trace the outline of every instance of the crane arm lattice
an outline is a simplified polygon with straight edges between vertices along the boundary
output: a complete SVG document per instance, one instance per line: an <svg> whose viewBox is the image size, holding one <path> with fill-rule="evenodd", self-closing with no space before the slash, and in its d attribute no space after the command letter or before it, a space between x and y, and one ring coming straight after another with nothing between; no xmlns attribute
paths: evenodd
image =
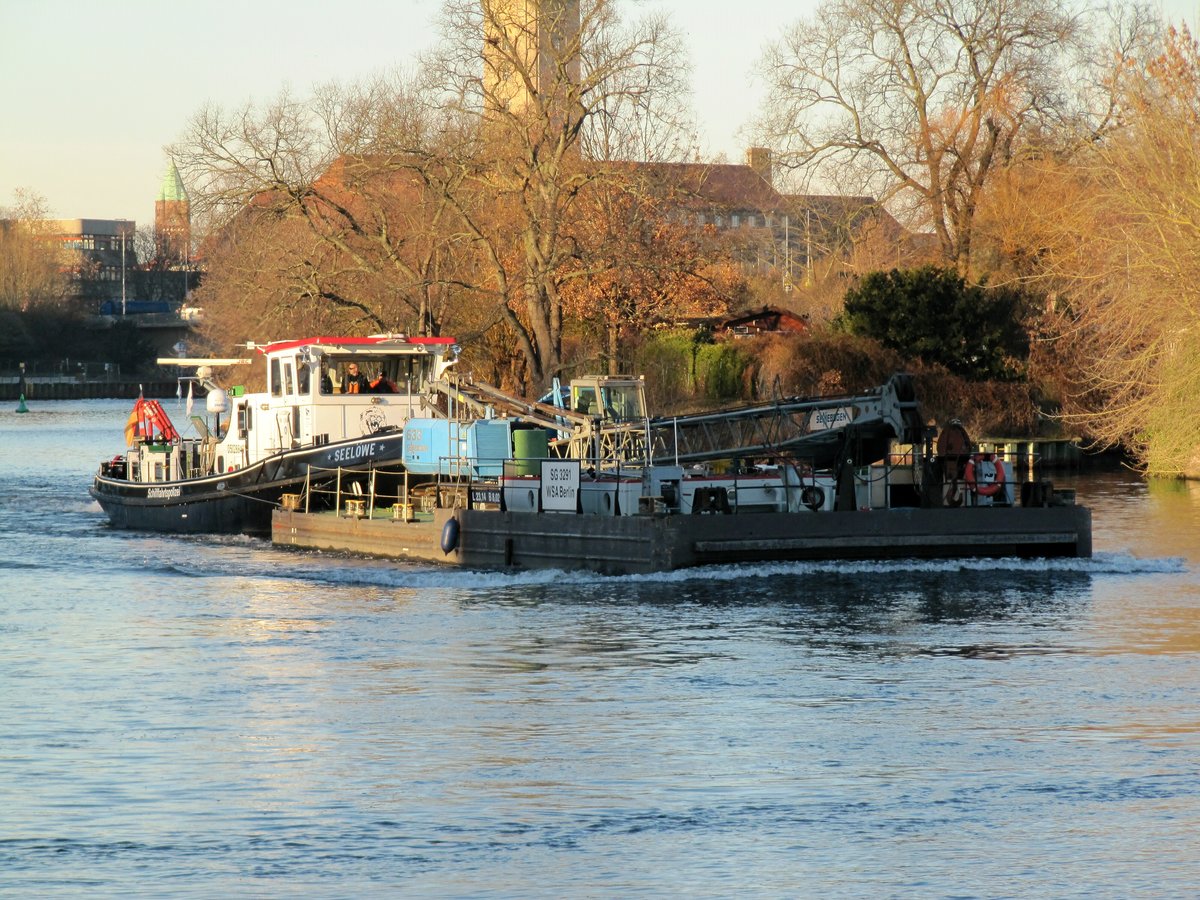
<svg viewBox="0 0 1200 900"><path fill-rule="evenodd" d="M480 383L461 376L450 379L442 379L433 383L433 388L451 400L469 409L474 415L483 416L492 413L518 418L528 423L556 431L564 435L570 435L580 426L591 421L588 416L548 404L516 397L492 386Z"/></svg>
<svg viewBox="0 0 1200 900"><path fill-rule="evenodd" d="M495 411L556 432L561 436L551 443L556 452L583 458L598 454L603 461L649 461L656 464L691 463L724 458L783 455L806 459L819 468L836 468L848 459L858 466L884 457L893 438L907 444L921 441L924 425L909 375L894 375L883 386L861 394L821 398L787 398L767 403L686 416L652 418L643 424L606 422L586 414L512 396L496 388L460 377L435 383L436 390L479 415Z"/></svg>
<svg viewBox="0 0 1200 900"><path fill-rule="evenodd" d="M786 455L807 459L820 468L835 467L847 451L857 457L856 466L883 457L892 438L909 444L921 441L924 425L909 376L895 375L883 386L862 394L823 398L788 398L763 404L696 415L654 419L650 421L651 457L655 463L686 463L740 456Z"/></svg>

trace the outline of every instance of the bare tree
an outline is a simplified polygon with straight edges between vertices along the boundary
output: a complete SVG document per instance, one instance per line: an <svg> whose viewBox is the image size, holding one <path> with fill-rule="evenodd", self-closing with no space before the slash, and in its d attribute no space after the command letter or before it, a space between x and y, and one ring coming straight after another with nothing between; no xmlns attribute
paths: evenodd
<svg viewBox="0 0 1200 900"><path fill-rule="evenodd" d="M569 224L587 187L612 174L594 160L584 159L584 137L591 123L603 121L636 108L644 111L671 107L667 100L656 106L656 92L679 85L663 71L679 61L678 51L667 48L667 29L660 19L622 31L613 0L554 0L535 4L522 0L450 0L444 6L444 41L426 63L432 88L457 120L475 124L458 132L461 143L441 157L446 164L424 168L429 188L450 200L477 245L484 277L476 296L491 302L511 332L528 368L528 380L538 389L562 369L563 291L566 282L586 276L589 267L576 265L587 249L570 232ZM617 157L612 135L604 152Z"/></svg>
<svg viewBox="0 0 1200 900"><path fill-rule="evenodd" d="M1120 71L1131 47L1141 41L1152 21L1139 12L1114 29L1100 28L1099 11L1082 11L1065 0L825 0L811 20L799 23L766 54L762 66L769 88L767 107L757 124L764 140L778 148L781 164L801 170L806 177L884 199L912 226L934 231L944 259L969 272L976 215L990 178L1022 149L1053 134L1058 141L1102 134L1112 121L1111 83L1097 78L1087 62L1101 60L1105 73ZM1103 33L1109 54L1098 56L1083 46L1082 38ZM1107 82L1109 92L1090 90Z"/></svg>
<svg viewBox="0 0 1200 900"><path fill-rule="evenodd" d="M691 69L681 35L665 16L653 15L627 25L621 24L597 30L582 50L587 67L604 73L606 81L599 86L596 105L580 136L584 156L591 160L653 162L685 161L695 154L697 139L690 85ZM622 47L637 47L640 60L631 65L611 66L606 62L620 55Z"/></svg>
<svg viewBox="0 0 1200 900"><path fill-rule="evenodd" d="M173 254L167 255L162 253L162 236L154 225L143 225L135 230L128 252L128 295L144 300L178 302L185 301L196 280L196 274L191 267Z"/></svg>
<svg viewBox="0 0 1200 900"><path fill-rule="evenodd" d="M234 245L215 238L236 223L239 238L260 245L274 231L297 257L278 257L297 298L314 298L329 306L334 314L321 318L341 321L346 327L437 333L447 297L437 293L438 273L462 238L447 218L452 211L443 199L428 203L410 157L396 158L396 146L419 154L426 146L426 117L409 81L395 74L348 87L318 86L313 97L300 102L285 92L264 110L248 106L231 114L214 107L201 110L171 152L192 190L197 218L210 236L210 266L223 264L219 251L229 252ZM205 302L220 307L216 281L206 292ZM265 309L274 308L273 287L263 293ZM230 303L245 303L247 295L229 296ZM294 228L307 230L307 240L299 240ZM236 272L241 261L229 260Z"/></svg>
<svg viewBox="0 0 1200 900"><path fill-rule="evenodd" d="M683 141L658 129L686 120L675 96L683 84L670 68L681 63L680 46L660 18L623 28L611 0L444 0L442 42L421 64L422 81L393 77L350 87L325 86L303 103L285 94L266 109L202 110L171 153L189 185L198 219L209 224L210 234L233 233L280 269L262 276L261 311L275 308L279 287L287 283L298 302L331 309L345 326L438 331L448 322L476 333L501 326L524 361L526 381L538 388L562 368L563 286L588 274L587 249L570 227L582 191L613 173L585 155L584 134L595 134L604 153L617 158L648 148L662 154ZM211 278L204 302L209 308L220 284L247 288L253 271L235 244L210 238L210 270L229 261L228 277ZM286 252L267 253L267 234L278 230ZM227 303L245 303L247 294L230 291Z"/></svg>

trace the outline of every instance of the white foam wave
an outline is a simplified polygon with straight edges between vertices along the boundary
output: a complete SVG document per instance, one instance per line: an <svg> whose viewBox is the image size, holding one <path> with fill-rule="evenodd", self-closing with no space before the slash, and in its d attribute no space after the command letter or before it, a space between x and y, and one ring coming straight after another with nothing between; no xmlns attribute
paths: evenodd
<svg viewBox="0 0 1200 900"><path fill-rule="evenodd" d="M270 560L260 557L251 562L230 564L226 562L217 570L188 561L173 561L166 566L176 573L193 577L226 577L297 581L347 587L375 587L405 589L485 590L562 583L565 579L576 583L599 582L604 576L548 570L509 573L371 560L343 559L297 559L298 554L290 554Z"/></svg>
<svg viewBox="0 0 1200 900"><path fill-rule="evenodd" d="M1182 557L1140 558L1126 552L1121 553L1098 553L1090 560L1083 560L1079 562L1090 562L1102 574L1128 574L1132 575L1149 574L1187 574L1190 568L1186 559Z"/></svg>
<svg viewBox="0 0 1200 900"><path fill-rule="evenodd" d="M379 560L332 558L319 553L290 552L278 555L263 553L243 564L225 562L219 570L178 562L171 567L183 574L205 577L216 575L306 581L341 586L365 586L408 589L440 589L482 591L528 586L610 583L616 581L674 584L692 581L729 582L771 578L820 575L841 577L973 573L1048 574L1056 573L1102 577L1185 574L1190 570L1181 557L1146 559L1123 553L1101 553L1089 559L1023 559L840 561L787 562L712 566L658 573L614 577L579 571L543 570L509 572L462 569L454 567Z"/></svg>

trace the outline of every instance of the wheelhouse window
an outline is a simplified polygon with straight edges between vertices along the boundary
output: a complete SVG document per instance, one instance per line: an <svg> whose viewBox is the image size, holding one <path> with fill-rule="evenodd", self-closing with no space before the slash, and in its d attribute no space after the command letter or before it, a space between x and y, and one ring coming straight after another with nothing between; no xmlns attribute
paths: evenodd
<svg viewBox="0 0 1200 900"><path fill-rule="evenodd" d="M310 393L310 368L307 362L301 356L296 356L295 362L297 377L298 393L302 396L308 396Z"/></svg>
<svg viewBox="0 0 1200 900"><path fill-rule="evenodd" d="M270 394L277 397L282 395L282 383L280 361L278 358L271 358L269 368Z"/></svg>
<svg viewBox="0 0 1200 900"><path fill-rule="evenodd" d="M322 359L320 366L320 373L318 381L320 393L325 394L340 393L341 383L340 367L328 359Z"/></svg>
<svg viewBox="0 0 1200 900"><path fill-rule="evenodd" d="M427 355L374 357L357 355L353 358L329 363L330 384L337 393L399 393L420 392L421 386L429 375L432 362ZM365 385L355 389L351 386L357 382L356 375L365 379Z"/></svg>
<svg viewBox="0 0 1200 900"><path fill-rule="evenodd" d="M422 384L431 374L432 361L430 356L410 356L392 360L394 367L393 379L400 391L407 392L410 386L414 390L419 392Z"/></svg>

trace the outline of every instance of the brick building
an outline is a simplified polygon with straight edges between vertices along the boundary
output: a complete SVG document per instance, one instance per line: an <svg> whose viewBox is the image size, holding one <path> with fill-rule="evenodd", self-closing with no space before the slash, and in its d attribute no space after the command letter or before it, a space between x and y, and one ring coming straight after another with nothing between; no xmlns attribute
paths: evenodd
<svg viewBox="0 0 1200 900"><path fill-rule="evenodd" d="M190 257L191 241L190 201L177 168L172 160L164 176L155 205L155 233L156 255L159 261L172 265L186 265Z"/></svg>
<svg viewBox="0 0 1200 900"><path fill-rule="evenodd" d="M658 186L676 213L700 227L713 227L734 242L736 254L747 268L760 275L777 274L786 288L801 282L816 261L850 249L856 240L867 228L878 228L889 241L902 242L908 232L872 197L781 193L774 187L771 152L764 148L750 148L744 164L668 163L639 163L636 168Z"/></svg>

